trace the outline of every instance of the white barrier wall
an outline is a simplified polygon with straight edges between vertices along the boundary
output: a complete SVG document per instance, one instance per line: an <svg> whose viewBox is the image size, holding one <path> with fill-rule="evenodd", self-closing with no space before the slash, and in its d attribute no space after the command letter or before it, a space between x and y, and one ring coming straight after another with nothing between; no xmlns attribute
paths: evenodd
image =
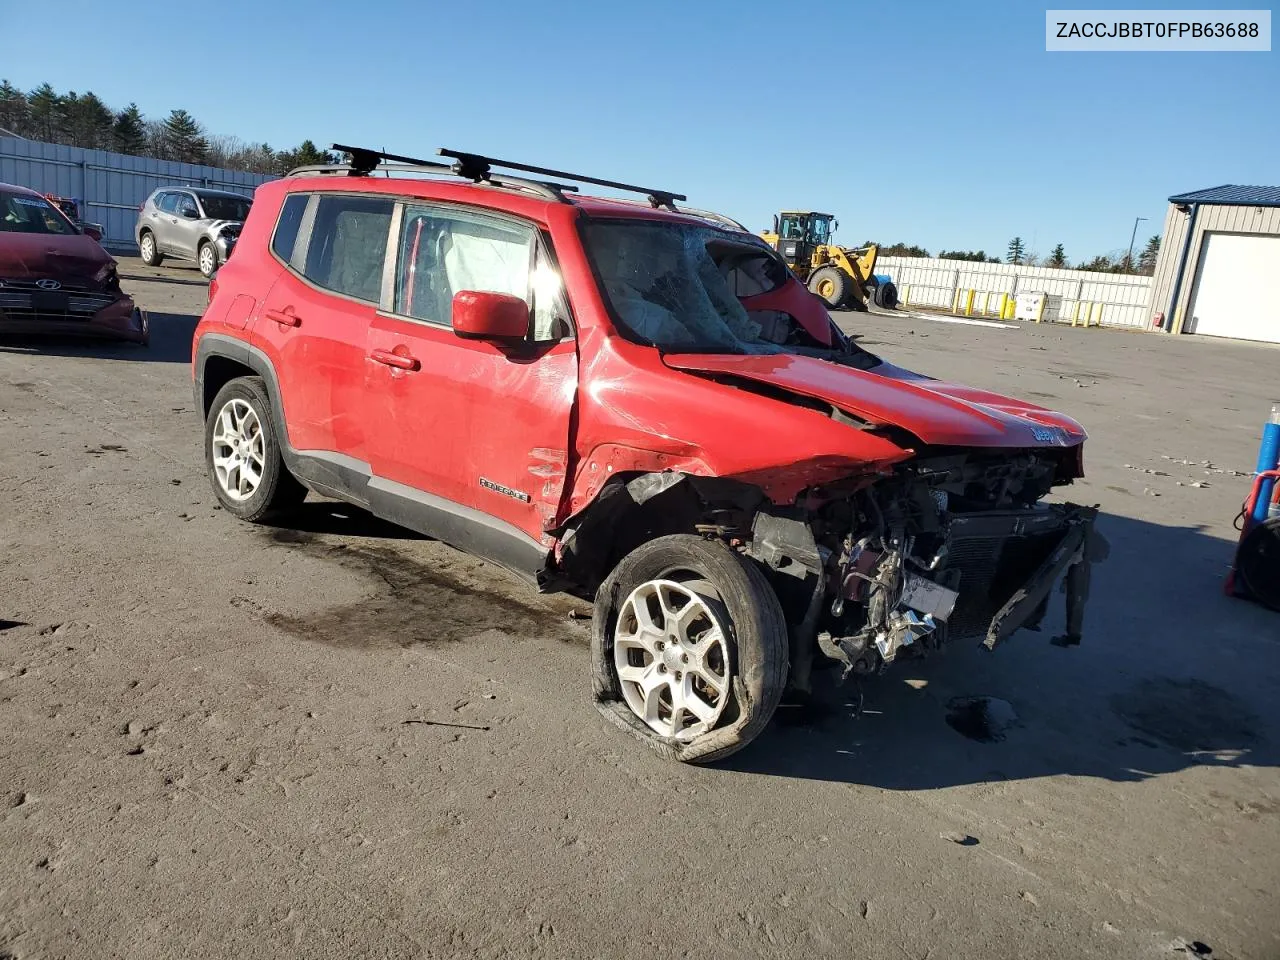
<svg viewBox="0 0 1280 960"><path fill-rule="evenodd" d="M1061 298L1057 321L1070 323L1074 316L1083 322L1087 315L1094 323L1148 329L1151 323L1150 301L1153 283L1152 277L1039 267L1031 267L934 258L882 257L877 261L876 273L889 275L896 285L902 305L955 309L959 297L961 313L968 304L968 291L974 291L973 303L969 308L974 315L998 316L1002 294L1014 297L1019 293L1042 293Z"/></svg>

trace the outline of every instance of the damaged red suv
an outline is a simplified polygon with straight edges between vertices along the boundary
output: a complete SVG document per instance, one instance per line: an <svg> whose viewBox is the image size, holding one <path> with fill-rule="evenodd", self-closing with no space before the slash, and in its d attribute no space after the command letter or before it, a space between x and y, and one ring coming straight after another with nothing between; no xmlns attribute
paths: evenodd
<svg viewBox="0 0 1280 960"><path fill-rule="evenodd" d="M604 715L668 758L708 762L744 746L763 729L787 688L805 693L816 656L861 676L950 641L980 640L989 647L1044 617L1051 586L1065 575L1068 603L1062 644L1078 642L1091 562L1103 555L1092 509L1045 498L1082 474L1083 429L1071 419L1034 405L910 373L856 346L762 240L728 218L680 206L680 195L461 153L449 165L337 146L352 158L348 167L306 169L260 187L237 248L195 333L194 384L212 487L226 510L250 522L299 503L309 490L348 502L520 572L540 588L594 598L591 693ZM566 180L641 192L648 203L578 197Z"/></svg>
<svg viewBox="0 0 1280 960"><path fill-rule="evenodd" d="M76 225L56 206L35 191L0 182L0 334L66 334L148 343L149 334L147 317L120 288L116 262L85 227Z"/></svg>

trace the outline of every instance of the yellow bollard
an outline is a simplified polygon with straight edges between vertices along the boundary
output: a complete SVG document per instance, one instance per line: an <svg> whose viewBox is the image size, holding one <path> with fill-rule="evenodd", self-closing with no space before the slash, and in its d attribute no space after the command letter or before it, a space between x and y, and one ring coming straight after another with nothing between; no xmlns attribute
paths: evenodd
<svg viewBox="0 0 1280 960"><path fill-rule="evenodd" d="M953 301L952 313L956 314L960 313L960 304L962 296L962 290L957 287Z"/></svg>
<svg viewBox="0 0 1280 960"><path fill-rule="evenodd" d="M972 316L973 305L976 291L970 288L967 292L965 307L965 316Z"/></svg>
<svg viewBox="0 0 1280 960"><path fill-rule="evenodd" d="M1000 319L1004 319L1006 308L1008 301L1008 293L1001 293L1000 296L997 315Z"/></svg>
<svg viewBox="0 0 1280 960"><path fill-rule="evenodd" d="M1081 301L1076 301L1072 314L1071 325L1074 329L1076 327L1079 319ZM1087 314L1086 319L1087 321Z"/></svg>
<svg viewBox="0 0 1280 960"><path fill-rule="evenodd" d="M1093 304L1095 309L1091 317L1091 325L1101 327L1101 320L1103 312L1104 304L1100 302Z"/></svg>
<svg viewBox="0 0 1280 960"><path fill-rule="evenodd" d="M911 287L909 284L904 286L902 301L904 306L910 306L910 299Z"/></svg>

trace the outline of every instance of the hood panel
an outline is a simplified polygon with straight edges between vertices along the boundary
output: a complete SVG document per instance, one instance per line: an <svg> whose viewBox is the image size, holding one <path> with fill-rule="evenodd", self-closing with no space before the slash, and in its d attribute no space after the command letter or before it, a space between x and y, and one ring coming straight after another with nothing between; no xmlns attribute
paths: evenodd
<svg viewBox="0 0 1280 960"><path fill-rule="evenodd" d="M47 278L58 279L91 279L104 266L115 261L93 238L83 234L65 235L14 233L0 233L0 278L29 279Z"/></svg>
<svg viewBox="0 0 1280 960"><path fill-rule="evenodd" d="M859 370L816 358L797 355L750 356L683 354L664 356L665 363L672 368L697 373L726 375L746 379L826 402L875 425L901 427L931 445L999 447L1070 446L1083 442L1085 430L1070 418L1038 406L969 387L932 380L885 362L870 370Z"/></svg>

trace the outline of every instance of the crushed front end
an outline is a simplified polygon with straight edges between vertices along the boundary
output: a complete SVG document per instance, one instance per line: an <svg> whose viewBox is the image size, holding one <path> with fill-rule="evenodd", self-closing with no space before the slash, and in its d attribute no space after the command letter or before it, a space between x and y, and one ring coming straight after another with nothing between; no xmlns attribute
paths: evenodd
<svg viewBox="0 0 1280 960"><path fill-rule="evenodd" d="M1021 627L1038 628L1046 613L1051 589L1065 574L1066 630L1053 642L1068 646L1079 642L1092 562L1105 558L1106 544L1094 530L1097 508L1042 501L1053 485L1069 481L1078 465L1078 450L946 450L929 452L897 466L891 476L808 492L796 508L757 513L748 551L779 575L791 574L812 591L802 618L793 622L792 685L805 690L814 649L843 664L845 673L873 674L904 654L918 655L949 641L980 640L990 649Z"/></svg>

